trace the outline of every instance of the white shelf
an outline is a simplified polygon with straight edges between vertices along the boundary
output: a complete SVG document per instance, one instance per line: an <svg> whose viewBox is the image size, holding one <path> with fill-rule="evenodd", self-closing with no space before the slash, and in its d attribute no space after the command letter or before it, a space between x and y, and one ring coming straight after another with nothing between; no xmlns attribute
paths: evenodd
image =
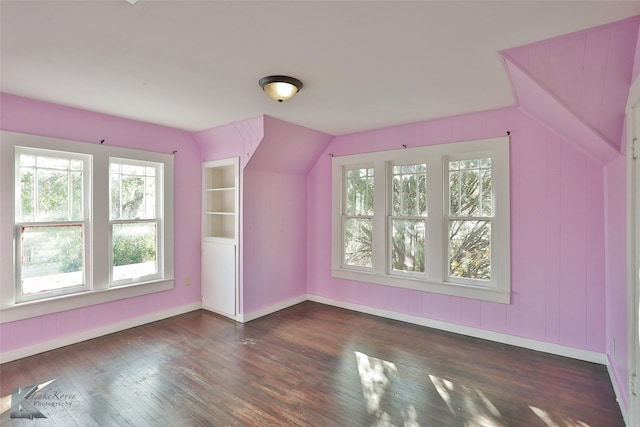
<svg viewBox="0 0 640 427"><path fill-rule="evenodd" d="M203 166L203 238L235 239L237 232L238 191L237 187L238 177L238 167L237 159L207 162Z"/></svg>

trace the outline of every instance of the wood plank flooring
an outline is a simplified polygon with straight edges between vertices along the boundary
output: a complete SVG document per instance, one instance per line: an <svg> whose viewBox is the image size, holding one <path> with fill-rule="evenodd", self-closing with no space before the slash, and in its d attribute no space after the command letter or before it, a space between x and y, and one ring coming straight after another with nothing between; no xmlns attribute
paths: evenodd
<svg viewBox="0 0 640 427"><path fill-rule="evenodd" d="M310 302L306 302L243 325L205 311L197 311L1 365L0 370L1 426L409 426L491 426L548 426L612 427L624 425L605 366L593 364L388 320ZM43 383L56 379L28 399L29 404L48 418L34 420L10 418L11 394L14 389Z"/></svg>

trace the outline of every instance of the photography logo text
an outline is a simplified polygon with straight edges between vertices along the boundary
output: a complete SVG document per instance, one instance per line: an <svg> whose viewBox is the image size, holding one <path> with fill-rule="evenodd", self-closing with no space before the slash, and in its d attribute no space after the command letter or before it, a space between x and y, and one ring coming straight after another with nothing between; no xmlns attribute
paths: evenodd
<svg viewBox="0 0 640 427"><path fill-rule="evenodd" d="M51 409L58 408L69 408L78 397L74 394L66 393L59 390L44 389L56 380L55 379L42 383L12 390L10 418L34 419L39 418L48 418L41 410L43 408Z"/></svg>

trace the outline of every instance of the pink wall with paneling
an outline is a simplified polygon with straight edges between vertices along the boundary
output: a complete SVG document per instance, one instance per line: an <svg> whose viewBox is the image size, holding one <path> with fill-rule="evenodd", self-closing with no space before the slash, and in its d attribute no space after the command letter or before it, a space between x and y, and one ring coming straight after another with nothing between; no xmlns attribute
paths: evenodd
<svg viewBox="0 0 640 427"><path fill-rule="evenodd" d="M0 93L0 129L5 130L96 143L104 139L106 144L143 150L170 153L176 150L174 175L175 197L174 215L175 227L175 256L174 265L176 281L173 290L12 322L0 324L0 353L125 321L152 313L200 302L200 223L201 189L201 148L189 133L161 126L124 119ZM191 276L192 286L184 286L185 276Z"/></svg>
<svg viewBox="0 0 640 427"><path fill-rule="evenodd" d="M511 49L500 52L524 70L546 91L570 111L582 122L604 137L608 142L619 149L622 135L625 105L634 70L633 63L640 22L640 16L628 19Z"/></svg>
<svg viewBox="0 0 640 427"><path fill-rule="evenodd" d="M410 124L335 138L309 173L308 240L308 292L313 295L507 334L599 352L605 351L604 203L603 170L601 165L531 117L517 108L499 110ZM410 147L506 135L510 130L511 172L512 304L506 305L332 278L330 264L331 242L331 153L335 156L400 148L403 143Z"/></svg>
<svg viewBox="0 0 640 427"><path fill-rule="evenodd" d="M640 72L640 30L637 35L637 37L635 49L634 62L632 76L632 82L636 80Z"/></svg>
<svg viewBox="0 0 640 427"><path fill-rule="evenodd" d="M215 160L236 157L240 157L240 169L244 168L249 160L264 137L264 115L253 118L231 123L206 130L200 131L193 134L193 137L201 144L203 160Z"/></svg>
<svg viewBox="0 0 640 427"><path fill-rule="evenodd" d="M240 261L240 313L250 314L283 302L306 295L307 245L307 216L306 175L320 153L332 139L330 135L266 116L233 123L196 133L195 138L202 144L204 161L240 156L241 178Z"/></svg>
<svg viewBox="0 0 640 427"><path fill-rule="evenodd" d="M243 250L244 275L243 280L243 313L248 314L288 300L306 295L306 271L307 265L306 242L307 237L306 204L306 175L286 174L245 169L244 173Z"/></svg>

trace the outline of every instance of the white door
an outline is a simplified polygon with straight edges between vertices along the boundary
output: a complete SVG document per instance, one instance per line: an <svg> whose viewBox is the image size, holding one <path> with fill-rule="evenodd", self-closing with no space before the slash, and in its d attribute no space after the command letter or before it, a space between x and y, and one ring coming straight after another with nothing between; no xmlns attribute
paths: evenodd
<svg viewBox="0 0 640 427"><path fill-rule="evenodd" d="M236 244L231 244L206 241L202 243L203 247L202 254L202 302L204 308L235 319L236 311Z"/></svg>

